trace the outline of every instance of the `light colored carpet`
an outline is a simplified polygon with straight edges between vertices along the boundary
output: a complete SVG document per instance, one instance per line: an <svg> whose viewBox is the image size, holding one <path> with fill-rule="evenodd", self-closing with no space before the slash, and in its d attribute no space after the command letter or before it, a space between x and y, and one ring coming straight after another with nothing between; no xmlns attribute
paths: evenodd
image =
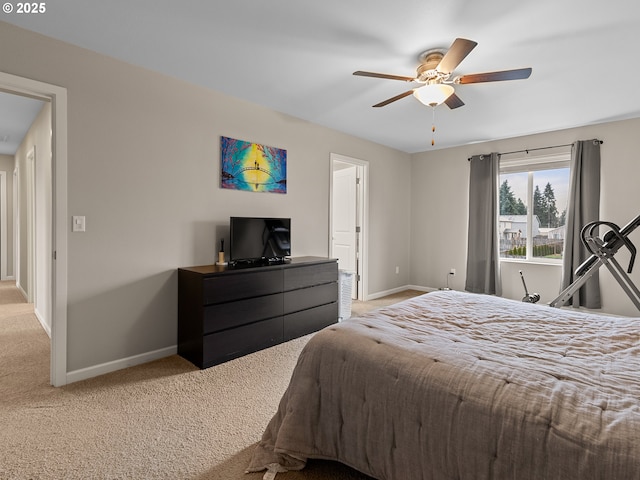
<svg viewBox="0 0 640 480"><path fill-rule="evenodd" d="M181 357L174 356L58 388L49 386L49 339L35 317L31 305L26 304L12 282L0 282L0 479L170 479L221 480L236 479L259 480L263 473L244 474L254 446L277 407L279 400L286 388L299 353L310 337L304 337L204 370L199 370ZM362 480L370 478L341 464L323 461L311 461L305 470L278 475L283 480ZM371 302L353 304L353 314L395 302L421 292L410 292Z"/></svg>
<svg viewBox="0 0 640 480"><path fill-rule="evenodd" d="M414 290L405 290L400 292L377 299L365 302L354 300L352 304L352 316L360 315L374 309L379 308L399 302L425 293L425 292Z"/></svg>

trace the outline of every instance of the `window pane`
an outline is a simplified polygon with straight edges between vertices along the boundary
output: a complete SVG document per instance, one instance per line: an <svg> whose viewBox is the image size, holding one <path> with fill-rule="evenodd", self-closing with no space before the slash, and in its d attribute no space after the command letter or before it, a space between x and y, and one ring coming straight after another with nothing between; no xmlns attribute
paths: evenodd
<svg viewBox="0 0 640 480"><path fill-rule="evenodd" d="M500 257L526 259L527 218L528 188L528 172L500 174L500 182L499 201L500 207L499 226L500 248Z"/></svg>
<svg viewBox="0 0 640 480"><path fill-rule="evenodd" d="M566 219L566 212L568 197L569 175L569 168L534 171L533 183L534 187L533 196L533 257L537 258L558 259L562 258Z"/></svg>

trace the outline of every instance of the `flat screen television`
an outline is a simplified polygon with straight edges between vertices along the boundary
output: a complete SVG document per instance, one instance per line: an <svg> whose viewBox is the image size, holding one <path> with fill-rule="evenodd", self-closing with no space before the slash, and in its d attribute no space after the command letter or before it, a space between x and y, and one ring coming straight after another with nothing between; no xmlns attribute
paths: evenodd
<svg viewBox="0 0 640 480"><path fill-rule="evenodd" d="M231 264L265 264L284 261L286 257L291 257L291 218L230 217L230 243L229 252Z"/></svg>

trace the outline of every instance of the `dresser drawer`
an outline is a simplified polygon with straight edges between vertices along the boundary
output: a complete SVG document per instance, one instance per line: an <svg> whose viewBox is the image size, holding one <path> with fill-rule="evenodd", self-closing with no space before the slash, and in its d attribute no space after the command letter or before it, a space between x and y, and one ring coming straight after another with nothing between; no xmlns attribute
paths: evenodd
<svg viewBox="0 0 640 480"><path fill-rule="evenodd" d="M264 270L266 271L246 272L241 272L230 274L211 277L205 279L203 287L203 299L205 305L248 298L282 292L282 287L283 283L281 270Z"/></svg>
<svg viewBox="0 0 640 480"><path fill-rule="evenodd" d="M240 301L230 302L212 305L204 307L204 334L215 332L279 316L283 315L283 295L279 293L259 297L251 298Z"/></svg>
<svg viewBox="0 0 640 480"><path fill-rule="evenodd" d="M288 339L307 334L337 321L338 277L338 266L335 260L319 257L300 257L283 264L244 268L231 268L219 265L203 265L178 269L178 353L199 367L206 368L283 342L286 318Z"/></svg>
<svg viewBox="0 0 640 480"><path fill-rule="evenodd" d="M277 344L283 342L283 317L277 317L271 319L205 336L203 340L203 369Z"/></svg>
<svg viewBox="0 0 640 480"><path fill-rule="evenodd" d="M337 262L324 263L313 265L289 268L284 270L284 291L313 286L337 281L338 277L338 267Z"/></svg>
<svg viewBox="0 0 640 480"><path fill-rule="evenodd" d="M284 312L285 314L294 312L337 301L338 295L338 283L329 283L321 285L290 291L284 293Z"/></svg>
<svg viewBox="0 0 640 480"><path fill-rule="evenodd" d="M309 309L284 316L284 342L289 340L314 332L337 322L338 316L338 303L333 303Z"/></svg>

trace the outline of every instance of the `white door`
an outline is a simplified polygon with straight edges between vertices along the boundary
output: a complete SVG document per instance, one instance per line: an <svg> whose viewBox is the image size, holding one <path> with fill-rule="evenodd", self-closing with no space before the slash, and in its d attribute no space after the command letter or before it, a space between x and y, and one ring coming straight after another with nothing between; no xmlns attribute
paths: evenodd
<svg viewBox="0 0 640 480"><path fill-rule="evenodd" d="M6 172L1 170L0 175L0 280L7 280L7 222L7 185Z"/></svg>
<svg viewBox="0 0 640 480"><path fill-rule="evenodd" d="M332 247L333 256L338 259L339 269L354 272L352 294L353 298L357 298L357 289L356 278L358 255L357 216L357 166L351 166L333 172L333 209L332 216L333 220Z"/></svg>
<svg viewBox="0 0 640 480"><path fill-rule="evenodd" d="M36 203L35 199L36 193L36 182L35 177L36 173L36 152L34 147L27 155L27 199L26 197L27 213L27 292L28 302L35 305L37 296L36 287L37 270L36 259Z"/></svg>

